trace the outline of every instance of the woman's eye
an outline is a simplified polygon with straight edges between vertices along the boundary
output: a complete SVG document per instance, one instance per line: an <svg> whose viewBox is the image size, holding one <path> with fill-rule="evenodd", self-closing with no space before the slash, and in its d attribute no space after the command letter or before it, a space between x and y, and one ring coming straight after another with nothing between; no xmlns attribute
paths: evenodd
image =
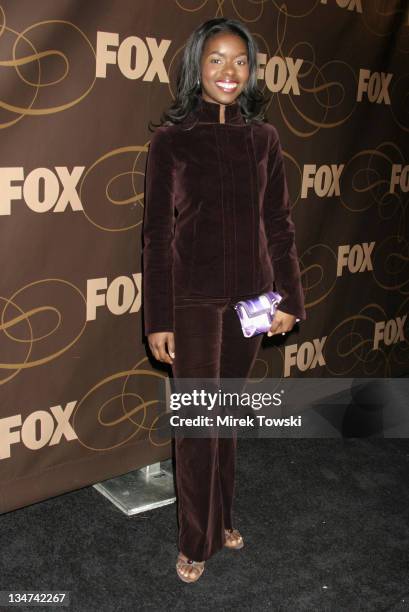
<svg viewBox="0 0 409 612"><path fill-rule="evenodd" d="M212 63L216 62L220 62L222 60L219 58L211 58L210 61ZM247 61L245 60L238 60L238 63L241 65L245 65Z"/></svg>

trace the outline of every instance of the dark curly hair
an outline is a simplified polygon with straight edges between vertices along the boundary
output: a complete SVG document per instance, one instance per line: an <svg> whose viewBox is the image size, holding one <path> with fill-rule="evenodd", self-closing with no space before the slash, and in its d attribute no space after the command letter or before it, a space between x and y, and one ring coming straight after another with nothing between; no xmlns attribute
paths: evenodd
<svg viewBox="0 0 409 612"><path fill-rule="evenodd" d="M149 129L163 125L174 125L184 120L190 112L196 108L201 90L201 58L204 45L208 38L221 32L228 32L240 36L247 45L249 70L249 77L245 87L237 99L241 111L246 122L262 122L266 121L264 116L265 108L269 101L258 87L257 78L258 65L257 60L257 46L248 29L240 22L234 19L214 18L204 22L192 32L185 46L181 63L178 71L175 100L166 112L162 113L159 125L149 121Z"/></svg>

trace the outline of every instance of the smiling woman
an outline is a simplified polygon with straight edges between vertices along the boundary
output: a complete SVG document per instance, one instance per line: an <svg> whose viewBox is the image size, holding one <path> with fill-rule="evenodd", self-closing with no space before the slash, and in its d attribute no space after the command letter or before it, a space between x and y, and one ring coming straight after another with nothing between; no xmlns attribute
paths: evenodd
<svg viewBox="0 0 409 612"><path fill-rule="evenodd" d="M204 100L220 104L220 122L224 124L224 105L232 103L242 92L248 80L249 73L246 43L238 36L222 32L208 39L204 46L201 64L202 86L202 96Z"/></svg>
<svg viewBox="0 0 409 612"><path fill-rule="evenodd" d="M155 358L171 365L175 379L210 379L217 385L221 379L241 379L241 387L233 390L241 392L256 359L262 336L244 337L234 307L235 303L276 289L282 298L270 329L273 334L289 332L298 319L306 318L281 146L276 128L264 120L265 99L257 84L257 48L248 30L238 21L221 18L207 21L195 30L186 44L177 85L176 99L152 137L147 162L144 221L143 276L144 323L150 349ZM175 437L175 450L179 529L179 553L176 566L179 577L186 582L195 582L204 571L204 562L223 547L238 549L244 547L243 537L233 526L232 508L234 492L237 437L235 431L231 438Z"/></svg>

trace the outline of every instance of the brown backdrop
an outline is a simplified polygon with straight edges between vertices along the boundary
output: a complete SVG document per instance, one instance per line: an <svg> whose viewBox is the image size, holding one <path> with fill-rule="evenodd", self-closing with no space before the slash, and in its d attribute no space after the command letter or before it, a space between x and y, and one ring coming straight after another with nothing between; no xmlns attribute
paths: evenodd
<svg viewBox="0 0 409 612"><path fill-rule="evenodd" d="M0 246L1 268L0 374L1 390L0 441L0 513L117 475L170 456L170 446L155 435L156 418L164 409L162 390L169 371L148 361L142 336L140 231L143 214L144 169L149 141L148 120L156 120L172 99L177 66L185 40L197 24L222 12L216 0L123 0L114 3L109 0L0 0ZM266 338L255 366L257 376L399 376L407 371L408 254L408 86L409 14L407 1L295 0L264 2L237 0L223 3L223 17L235 17L247 25L257 41L260 53L259 85L273 95L267 116L278 127L284 150L304 286L308 320L285 340Z"/></svg>

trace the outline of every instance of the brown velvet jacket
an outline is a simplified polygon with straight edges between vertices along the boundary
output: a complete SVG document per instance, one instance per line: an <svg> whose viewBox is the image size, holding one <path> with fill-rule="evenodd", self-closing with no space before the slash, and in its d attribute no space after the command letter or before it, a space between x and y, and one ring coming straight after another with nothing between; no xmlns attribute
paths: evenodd
<svg viewBox="0 0 409 612"><path fill-rule="evenodd" d="M225 107L225 123L221 123L219 115L220 105L200 98L198 106L181 124L157 127L151 139L147 161L143 234L143 294L145 333L174 330L174 304L177 297L217 297L240 298L254 296L275 288L284 297L278 309L304 320L306 316L288 192L281 146L276 128L271 124L246 122L237 101Z"/></svg>

